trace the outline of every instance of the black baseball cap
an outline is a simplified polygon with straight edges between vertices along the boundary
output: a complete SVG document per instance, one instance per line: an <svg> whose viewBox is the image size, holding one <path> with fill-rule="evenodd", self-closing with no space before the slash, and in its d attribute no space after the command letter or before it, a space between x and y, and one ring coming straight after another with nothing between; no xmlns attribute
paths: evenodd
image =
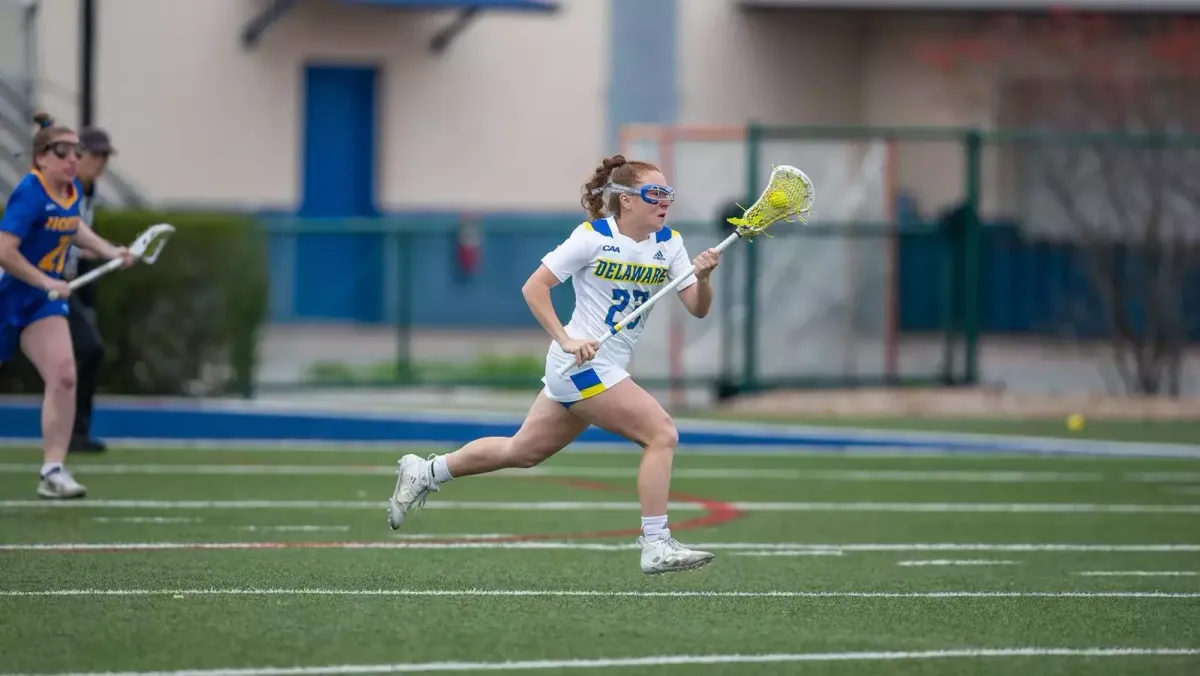
<svg viewBox="0 0 1200 676"><path fill-rule="evenodd" d="M102 129L97 127L88 127L83 129L79 136L80 140L80 144L85 152L100 154L112 154L116 152L112 146L108 133Z"/></svg>

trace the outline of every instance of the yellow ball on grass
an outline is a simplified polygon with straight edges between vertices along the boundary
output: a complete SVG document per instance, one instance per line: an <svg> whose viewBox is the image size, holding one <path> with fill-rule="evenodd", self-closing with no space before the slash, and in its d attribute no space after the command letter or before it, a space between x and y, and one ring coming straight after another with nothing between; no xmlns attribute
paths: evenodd
<svg viewBox="0 0 1200 676"><path fill-rule="evenodd" d="M1068 416L1066 420L1066 426L1071 431L1078 431L1082 430L1085 424L1084 416L1076 413Z"/></svg>
<svg viewBox="0 0 1200 676"><path fill-rule="evenodd" d="M782 209L788 207L788 199L786 193L782 190L775 190L768 195L768 202L771 207L778 209Z"/></svg>

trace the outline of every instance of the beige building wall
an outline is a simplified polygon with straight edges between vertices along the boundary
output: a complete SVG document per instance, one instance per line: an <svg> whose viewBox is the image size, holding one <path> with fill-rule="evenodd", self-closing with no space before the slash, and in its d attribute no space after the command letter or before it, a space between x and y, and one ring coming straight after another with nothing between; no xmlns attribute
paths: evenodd
<svg viewBox="0 0 1200 676"><path fill-rule="evenodd" d="M958 20L907 14L871 12L744 11L734 2L682 0L680 77L682 125L741 125L751 119L770 125L871 126L947 126L992 125L994 113L954 88L955 82L932 68L918 56L922 42L947 38L963 28ZM962 196L964 161L962 146L954 142L909 142L895 145L891 158L895 187L915 195L925 209L934 210ZM778 151L809 159L815 165L841 163L844 155L859 163L865 151L862 142L825 138L818 152L808 153L794 144ZM1001 179L994 159L988 156L985 176L989 209L1000 199ZM850 172L845 179L834 177L833 189L843 191L855 174Z"/></svg>
<svg viewBox="0 0 1200 676"><path fill-rule="evenodd" d="M114 164L154 201L290 208L298 203L302 164L303 70L306 62L376 64L381 68L378 196L384 209L561 209L577 203L578 187L603 153L605 126L607 11L603 1L567 0L557 15L491 12L469 27L440 59L427 51L430 38L453 18L451 14L402 12L316 0L302 4L268 30L258 47L248 51L240 45L240 30L263 5L245 0L168 1L160 0L102 0L99 4L96 120L108 129L121 153ZM75 0L45 0L41 25L42 104L72 124L78 121L78 12Z"/></svg>
<svg viewBox="0 0 1200 676"><path fill-rule="evenodd" d="M474 23L440 59L427 53L428 39L452 18L449 14L397 12L320 0L308 0L268 30L261 44L249 52L239 44L240 30L263 4L244 0L173 2L161 0L102 0L99 5L97 115L122 151L115 165L151 198L159 201L291 208L298 203L302 165L303 68L308 61L380 65L379 199L386 209L571 209L579 186L605 151L609 80L609 0L564 0L560 14L543 16L495 12ZM678 70L679 124L686 126L740 128L749 120L782 125L950 126L991 125L997 120L993 102L976 102L917 56L922 43L961 33L965 19L892 12L745 11L733 0L678 0ZM42 104L66 121L77 122L79 12L76 0L43 0L39 28ZM929 213L962 196L964 161L960 143L899 143L889 161L895 189L911 192ZM691 215L708 215L714 203L744 192L745 158L733 131L724 144L679 151L672 164L691 187ZM993 215L1011 207L1015 189L1005 154L992 150L985 156L984 208ZM861 160L862 145L828 142L809 153L794 145L777 147L778 156L821 168ZM642 145L634 149L655 159L659 151ZM834 179L838 190L851 180Z"/></svg>

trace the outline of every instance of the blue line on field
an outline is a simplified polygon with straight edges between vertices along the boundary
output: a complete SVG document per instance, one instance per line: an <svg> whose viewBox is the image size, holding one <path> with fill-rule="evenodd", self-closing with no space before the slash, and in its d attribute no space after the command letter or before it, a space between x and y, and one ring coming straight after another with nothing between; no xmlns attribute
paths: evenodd
<svg viewBox="0 0 1200 676"><path fill-rule="evenodd" d="M520 425L519 416L481 418L467 414L415 415L373 413L342 413L246 407L232 403L127 402L104 406L96 410L93 432L100 437L169 443L201 441L228 446L239 444L328 442L386 444L460 444L484 436L510 436ZM1200 447L1194 446L975 435L756 425L702 421L679 421L680 443L686 449L709 447L748 452L839 452L1034 454L1054 454L1200 458ZM0 439L10 443L38 439L40 432L40 405L32 402L0 402ZM625 445L623 439L592 427L580 437L581 445Z"/></svg>

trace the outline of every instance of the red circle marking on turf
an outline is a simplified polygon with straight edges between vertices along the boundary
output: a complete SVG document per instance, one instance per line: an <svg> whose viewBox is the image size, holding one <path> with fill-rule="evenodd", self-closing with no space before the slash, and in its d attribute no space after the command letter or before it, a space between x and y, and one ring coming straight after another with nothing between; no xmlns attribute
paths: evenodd
<svg viewBox="0 0 1200 676"><path fill-rule="evenodd" d="M290 542L194 543L173 544L169 547L160 547L153 545L100 548L75 547L71 546L16 550L0 550L0 552L109 553L190 550L322 549L346 549L359 548L368 549L387 544L391 548L407 548L396 541L368 542L336 541L332 542L314 541ZM431 545L505 543L538 541L558 539L569 540L582 540L637 536L641 534L641 528L569 533L534 533L491 538L433 538L403 543L415 549ZM669 495L669 500L697 505L705 512L701 516L670 526L673 532L722 525L743 517L745 513L731 503L674 492ZM527 480L548 481L582 489L600 491L624 491L621 487L603 483L571 479L549 479L542 477L521 477Z"/></svg>
<svg viewBox="0 0 1200 676"><path fill-rule="evenodd" d="M668 499L699 505L706 512L698 517L671 526L671 531L688 530L725 524L742 517L744 513L732 504L673 492ZM556 539L595 539L636 536L641 534L640 528L613 530L578 533L537 534L517 535L506 538L489 539L485 541L526 541ZM587 490L615 492L625 490L620 487L604 483L572 479L549 479L531 476L528 480L547 481Z"/></svg>

